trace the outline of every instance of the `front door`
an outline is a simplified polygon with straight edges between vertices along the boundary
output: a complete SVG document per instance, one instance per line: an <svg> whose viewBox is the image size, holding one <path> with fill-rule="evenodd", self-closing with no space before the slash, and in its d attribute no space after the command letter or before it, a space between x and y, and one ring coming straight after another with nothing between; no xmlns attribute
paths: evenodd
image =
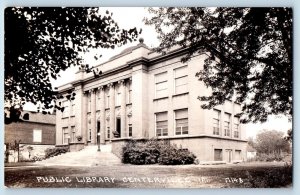
<svg viewBox="0 0 300 195"><path fill-rule="evenodd" d="M101 143L100 142L100 138L99 133L100 133L100 129L101 125L100 127L100 121L97 121L97 136L96 134L97 138L97 144Z"/></svg>
<svg viewBox="0 0 300 195"><path fill-rule="evenodd" d="M226 151L225 158L227 159L225 159L227 163L230 163L232 160L232 150L228 149Z"/></svg>
<svg viewBox="0 0 300 195"><path fill-rule="evenodd" d="M116 123L116 130L118 133L120 138L121 136L121 119L119 118L117 118Z"/></svg>

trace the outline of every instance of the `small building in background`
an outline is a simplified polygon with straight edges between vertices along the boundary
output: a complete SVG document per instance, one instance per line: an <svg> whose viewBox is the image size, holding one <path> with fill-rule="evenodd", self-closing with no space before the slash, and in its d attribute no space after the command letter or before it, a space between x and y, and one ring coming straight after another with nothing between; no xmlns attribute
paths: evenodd
<svg viewBox="0 0 300 195"><path fill-rule="evenodd" d="M5 158L5 162L31 161L30 160L43 157L45 154L45 149L55 147L55 133L56 135L55 126L55 114L43 114L39 112L26 111L22 111L19 122L12 122L8 124L5 124ZM29 119L24 121L24 118Z"/></svg>
<svg viewBox="0 0 300 195"><path fill-rule="evenodd" d="M257 152L256 149L255 149L250 145L248 143L247 148L247 160L250 161L255 160Z"/></svg>

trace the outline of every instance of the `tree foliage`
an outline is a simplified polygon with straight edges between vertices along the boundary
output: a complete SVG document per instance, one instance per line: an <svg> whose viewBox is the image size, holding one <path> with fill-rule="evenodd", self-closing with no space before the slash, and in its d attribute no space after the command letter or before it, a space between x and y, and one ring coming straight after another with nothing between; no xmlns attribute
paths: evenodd
<svg viewBox="0 0 300 195"><path fill-rule="evenodd" d="M263 130L265 131L262 131L256 135L256 139L254 143L254 148L256 149L258 153L269 154L273 153L288 152L290 149L290 145L288 141L284 138L284 133L282 132L273 130L271 131Z"/></svg>
<svg viewBox="0 0 300 195"><path fill-rule="evenodd" d="M26 102L39 103L43 106L43 110L51 109L55 105L53 101L61 98L51 86L50 78L55 79L59 76L60 71L64 71L71 66L78 66L87 71L91 71L91 69L87 64L83 64L82 55L92 49L107 48L112 48L123 45L130 41L135 41L139 33L135 27L129 30L121 29L113 19L113 14L108 11L104 12L97 8L32 8L26 7L22 8L10 7L5 9L5 102L10 103L11 107L16 107L16 105L22 105ZM70 92L67 98L74 98L74 94ZM95 58L102 57L99 53Z"/></svg>
<svg viewBox="0 0 300 195"><path fill-rule="evenodd" d="M243 113L242 122L266 122L268 114L282 114L292 117L292 60L293 56L292 49L292 8L277 8L160 8L156 9L150 8L151 17L145 19L145 23L149 25L154 25L161 43L155 50L163 53L167 50L176 45L184 47L188 49L188 54L182 58L182 61L187 61L194 55L199 53L207 55L203 69L196 74L200 81L204 82L206 86L212 88L212 95L199 97L200 100L205 102L201 107L205 109L210 109L215 106L224 103L226 99L232 99L234 96L238 103L242 103L242 107Z"/></svg>

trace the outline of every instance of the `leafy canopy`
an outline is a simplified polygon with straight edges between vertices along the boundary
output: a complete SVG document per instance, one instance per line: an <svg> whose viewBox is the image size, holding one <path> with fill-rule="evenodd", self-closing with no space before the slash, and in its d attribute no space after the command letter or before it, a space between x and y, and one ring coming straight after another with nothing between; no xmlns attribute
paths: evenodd
<svg viewBox="0 0 300 195"><path fill-rule="evenodd" d="M149 8L149 12L153 15L149 18L145 18L146 25L154 25L161 43L155 50L163 53L167 50L176 45L188 48L188 54L182 58L182 61L187 61L194 55L200 53L207 55L203 69L199 71L196 75L206 86L212 88L212 94L209 96L200 96L199 99L205 102L201 107L205 109L210 109L217 105L224 103L226 99L231 99L235 97L236 102L241 103L243 113L242 122L263 122L267 120L267 116L271 114L283 114L292 117L292 49L292 8L189 8L159 8L157 9Z"/></svg>
<svg viewBox="0 0 300 195"><path fill-rule="evenodd" d="M284 133L279 131L272 130L266 131L268 130L263 130L256 135L256 140L254 143L254 147L257 151L257 152L266 154L275 153L279 153L282 151L289 151L290 149L290 143L285 139L284 138Z"/></svg>
<svg viewBox="0 0 300 195"><path fill-rule="evenodd" d="M8 102L13 107L17 105L22 105L26 102L39 103L43 104L43 110L52 108L56 99L60 98L57 93L52 87L50 82L50 78L55 79L59 76L59 72L65 70L71 66L78 66L87 71L91 71L90 67L82 62L82 54L88 52L92 49L107 48L113 49L117 46L123 45L130 41L135 41L139 33L135 27L129 30L121 29L112 17L113 14L108 11L104 13L100 12L99 8L31 8L27 7L21 8L10 7L5 9L5 102ZM68 98L74 98L74 94L69 94ZM95 58L102 57L98 53Z"/></svg>

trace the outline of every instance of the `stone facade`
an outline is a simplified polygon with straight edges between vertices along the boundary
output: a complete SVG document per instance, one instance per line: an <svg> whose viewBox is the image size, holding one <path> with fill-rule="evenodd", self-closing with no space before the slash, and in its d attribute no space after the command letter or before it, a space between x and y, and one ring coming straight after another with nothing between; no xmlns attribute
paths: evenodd
<svg viewBox="0 0 300 195"><path fill-rule="evenodd" d="M241 106L228 99L224 105L218 106L211 110L202 110L201 102L197 99L199 95L208 95L212 91L194 76L203 66L206 55L202 54L195 56L188 62L182 63L181 58L187 51L182 48L174 48L165 55L153 52L141 41L137 46L131 47L102 64L96 67L103 72L98 78L92 73L86 73L82 71L78 71L74 82L59 87L60 93L64 95L71 91L77 94L75 100L71 101L65 99L60 102L65 108L64 112L57 112L56 119L57 123L56 130L56 145L62 145L72 143L97 144L100 140L101 144L113 143L113 148L120 150L121 146L116 146L126 140L135 139L146 139L156 137L169 140L173 143L189 149L196 154L200 161L221 161L232 162L236 160L244 160L246 156L246 148L245 133L242 126L239 122L238 114L241 110ZM77 136L82 136L82 140L78 141ZM117 154L121 151L113 151Z"/></svg>

